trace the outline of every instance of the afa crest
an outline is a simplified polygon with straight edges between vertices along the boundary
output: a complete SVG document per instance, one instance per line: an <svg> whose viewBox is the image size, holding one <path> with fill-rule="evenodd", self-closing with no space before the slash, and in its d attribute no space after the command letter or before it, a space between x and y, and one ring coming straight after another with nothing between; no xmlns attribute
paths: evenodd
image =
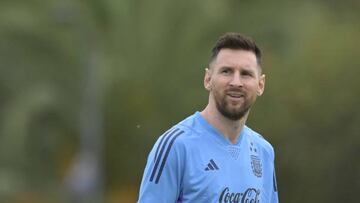
<svg viewBox="0 0 360 203"><path fill-rule="evenodd" d="M254 155L251 155L251 164L252 170L255 176L260 178L261 176L262 178L262 165L261 160L258 156Z"/></svg>

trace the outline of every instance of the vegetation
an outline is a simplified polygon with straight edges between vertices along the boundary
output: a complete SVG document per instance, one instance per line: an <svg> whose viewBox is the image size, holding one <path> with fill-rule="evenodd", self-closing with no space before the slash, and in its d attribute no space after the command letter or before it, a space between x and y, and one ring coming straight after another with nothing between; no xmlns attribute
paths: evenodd
<svg viewBox="0 0 360 203"><path fill-rule="evenodd" d="M241 32L251 36L259 43L264 52L264 70L267 84L265 94L258 101L253 110L248 124L272 143L276 150L277 176L281 202L356 202L356 193L360 188L360 163L356 158L360 151L360 113L356 105L360 103L360 80L356 78L360 73L360 58L358 54L360 28L357 24L360 18L358 1L349 0L340 2L319 0L295 2L279 0L271 2L239 1L232 0L218 1L173 1L89 0L39 1L3 0L0 5L0 202L79 202L71 190L68 182L79 154L91 151L98 158L92 166L99 167L96 193L99 197L98 202L135 202L147 155L157 137L170 126L196 111L200 111L207 103L207 94L202 85L203 76L212 45L222 33L230 31Z"/></svg>

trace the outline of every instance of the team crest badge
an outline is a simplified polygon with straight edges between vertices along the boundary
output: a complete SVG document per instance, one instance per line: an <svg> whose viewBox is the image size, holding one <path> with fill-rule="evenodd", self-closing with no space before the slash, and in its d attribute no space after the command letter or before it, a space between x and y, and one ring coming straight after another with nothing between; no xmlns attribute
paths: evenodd
<svg viewBox="0 0 360 203"><path fill-rule="evenodd" d="M252 170L255 176L258 177L262 177L262 165L261 160L258 156L254 155L251 155L251 164Z"/></svg>

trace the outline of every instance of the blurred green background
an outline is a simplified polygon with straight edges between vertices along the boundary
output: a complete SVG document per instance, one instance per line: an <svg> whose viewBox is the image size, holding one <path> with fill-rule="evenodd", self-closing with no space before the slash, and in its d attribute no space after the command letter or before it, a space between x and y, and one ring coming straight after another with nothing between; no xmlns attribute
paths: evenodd
<svg viewBox="0 0 360 203"><path fill-rule="evenodd" d="M360 189L360 111L357 106L360 102L360 39L360 1L309 0L299 1L198 0L180 1L158 0L154 1L136 0L30 0L1 0L0 5L0 202L11 203L84 202L128 203L136 201L139 186L147 155L158 136L169 127L196 111L202 110L207 102L207 94L202 85L204 72L213 44L220 35L229 31L241 32L253 37L264 51L264 71L268 77L265 94L258 101L249 118L248 125L264 135L273 145L276 151L276 164L280 201L288 203L319 202L326 203L357 202Z"/></svg>

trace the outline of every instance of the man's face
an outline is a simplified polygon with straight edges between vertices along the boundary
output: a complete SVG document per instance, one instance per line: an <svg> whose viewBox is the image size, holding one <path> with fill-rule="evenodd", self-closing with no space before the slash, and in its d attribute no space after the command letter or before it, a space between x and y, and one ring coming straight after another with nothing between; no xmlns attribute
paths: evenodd
<svg viewBox="0 0 360 203"><path fill-rule="evenodd" d="M258 96L263 94L265 82L265 75L261 75L260 67L258 65L255 54L249 51L229 49L222 49L211 63L210 68L206 70L204 85L206 89L210 92L209 103L212 107L214 107L224 116L232 120L239 120L248 112Z"/></svg>

